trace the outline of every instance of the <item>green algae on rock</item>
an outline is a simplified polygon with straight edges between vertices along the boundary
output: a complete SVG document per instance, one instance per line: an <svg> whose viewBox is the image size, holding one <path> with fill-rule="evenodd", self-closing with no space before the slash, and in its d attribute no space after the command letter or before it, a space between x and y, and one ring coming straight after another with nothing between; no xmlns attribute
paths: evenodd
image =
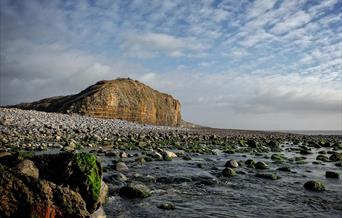
<svg viewBox="0 0 342 218"><path fill-rule="evenodd" d="M94 201L98 201L97 200L100 194L102 177L102 169L97 160L96 156L91 154L85 153L77 153L79 154L75 154L75 160L78 167L81 172L82 172L86 179L85 183L89 186L89 190Z"/></svg>

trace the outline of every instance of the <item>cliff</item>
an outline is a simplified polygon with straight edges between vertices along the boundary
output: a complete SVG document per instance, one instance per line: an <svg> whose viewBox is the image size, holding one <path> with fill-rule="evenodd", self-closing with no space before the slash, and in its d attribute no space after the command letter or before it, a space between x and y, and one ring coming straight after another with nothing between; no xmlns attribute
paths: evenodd
<svg viewBox="0 0 342 218"><path fill-rule="evenodd" d="M50 112L73 113L100 118L120 119L147 124L175 126L179 125L181 122L180 103L170 95L159 92L135 80L127 79L115 79L117 80L100 81L75 95L55 97L40 100L40 101L29 103L24 103L12 106L17 108L43 111Z"/></svg>

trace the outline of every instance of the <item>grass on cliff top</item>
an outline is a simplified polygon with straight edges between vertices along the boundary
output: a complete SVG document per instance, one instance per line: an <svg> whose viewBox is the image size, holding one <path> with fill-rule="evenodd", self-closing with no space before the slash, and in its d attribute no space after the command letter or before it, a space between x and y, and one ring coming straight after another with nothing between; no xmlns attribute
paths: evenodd
<svg viewBox="0 0 342 218"><path fill-rule="evenodd" d="M95 155L90 154L86 153L79 153L75 155L75 157L76 163L79 168L84 174L86 177L86 181L90 187L93 200L97 200L100 194L101 186L101 173L102 175L101 169L98 165L97 159Z"/></svg>

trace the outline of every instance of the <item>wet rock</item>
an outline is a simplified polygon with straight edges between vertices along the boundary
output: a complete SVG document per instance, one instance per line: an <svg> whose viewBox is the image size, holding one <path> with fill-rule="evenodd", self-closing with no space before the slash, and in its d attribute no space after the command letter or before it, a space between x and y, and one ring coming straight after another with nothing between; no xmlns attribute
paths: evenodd
<svg viewBox="0 0 342 218"><path fill-rule="evenodd" d="M100 163L97 159L95 155L90 154L86 153L78 153L73 156L71 165L67 167L67 177L70 182L70 186L74 188L75 190L79 190L79 192L86 203L88 211L91 213L100 207L103 202L102 202L100 198L103 194L102 192L107 190L103 187L102 176L102 168Z"/></svg>
<svg viewBox="0 0 342 218"><path fill-rule="evenodd" d="M334 162L341 161L342 161L342 153L336 153L332 154L329 158L329 160Z"/></svg>
<svg viewBox="0 0 342 218"><path fill-rule="evenodd" d="M149 188L143 184L139 183L131 183L126 186L121 188L119 192L119 195L123 197L132 198L144 198L149 197L151 196L151 192Z"/></svg>
<svg viewBox="0 0 342 218"><path fill-rule="evenodd" d="M335 166L340 167L342 167L342 162L338 162L340 163L336 163Z"/></svg>
<svg viewBox="0 0 342 218"><path fill-rule="evenodd" d="M316 157L316 160L319 160L325 162L330 162L329 158L327 156L320 154Z"/></svg>
<svg viewBox="0 0 342 218"><path fill-rule="evenodd" d="M278 143L275 141L272 140L268 142L267 145L271 150L273 152L277 152L281 151L280 146L279 148L279 143Z"/></svg>
<svg viewBox="0 0 342 218"><path fill-rule="evenodd" d="M308 155L313 153L311 151L310 148L304 147L302 147L300 151L300 154L304 155Z"/></svg>
<svg viewBox="0 0 342 218"><path fill-rule="evenodd" d="M276 180L280 178L279 176L278 176L274 173L266 173L268 174L264 173L266 174L262 173L258 173L257 172L256 177L261 178L272 180Z"/></svg>
<svg viewBox="0 0 342 218"><path fill-rule="evenodd" d="M339 179L340 176L339 173L332 171L326 171L325 176L328 178L332 178Z"/></svg>
<svg viewBox="0 0 342 218"><path fill-rule="evenodd" d="M255 166L256 169L268 169L269 167L265 162L261 161L260 161L256 163Z"/></svg>
<svg viewBox="0 0 342 218"><path fill-rule="evenodd" d="M256 162L254 160L250 159L249 159L245 161L245 165L248 167L252 168L256 168L255 167Z"/></svg>
<svg viewBox="0 0 342 218"><path fill-rule="evenodd" d="M281 154L273 154L271 157L271 159L278 162L282 162L284 160L284 156Z"/></svg>
<svg viewBox="0 0 342 218"><path fill-rule="evenodd" d="M158 160L163 160L163 156L158 152L157 151L153 151L147 154L147 155L152 157Z"/></svg>
<svg viewBox="0 0 342 218"><path fill-rule="evenodd" d="M123 162L117 162L115 165L115 170L121 172L128 171L129 169L125 163Z"/></svg>
<svg viewBox="0 0 342 218"><path fill-rule="evenodd" d="M226 162L225 165L227 167L231 168L235 168L239 167L239 165L237 161L235 160L230 160Z"/></svg>
<svg viewBox="0 0 342 218"><path fill-rule="evenodd" d="M23 174L17 174L9 169L0 166L0 172L2 176L0 178L0 217L83 217L88 217L89 213L86 209L86 204L81 195L66 187L57 186L56 184L45 180L39 180Z"/></svg>
<svg viewBox="0 0 342 218"><path fill-rule="evenodd" d="M163 151L162 155L168 157L172 158L176 158L177 156L174 152L170 151Z"/></svg>
<svg viewBox="0 0 342 218"><path fill-rule="evenodd" d="M325 190L325 187L323 183L319 181L309 181L304 184L304 188L305 188L312 191L321 192Z"/></svg>
<svg viewBox="0 0 342 218"><path fill-rule="evenodd" d="M146 158L142 156L140 157L139 157L134 161L140 164L141 165L145 164L146 162L145 158L146 160Z"/></svg>
<svg viewBox="0 0 342 218"><path fill-rule="evenodd" d="M232 177L236 176L236 173L234 169L227 167L222 171L222 175L226 177Z"/></svg>
<svg viewBox="0 0 342 218"><path fill-rule="evenodd" d="M181 158L184 160L188 160L186 161L191 160L193 159L188 155L186 155Z"/></svg>
<svg viewBox="0 0 342 218"><path fill-rule="evenodd" d="M37 167L35 165L33 161L26 159L18 163L15 168L21 173L34 178L39 178L39 171Z"/></svg>
<svg viewBox="0 0 342 218"><path fill-rule="evenodd" d="M290 172L291 172L291 170L289 166L284 166L276 169L279 171Z"/></svg>
<svg viewBox="0 0 342 218"><path fill-rule="evenodd" d="M174 204L173 204L170 202L166 202L164 203L163 203L159 205L158 204L158 208L165 210L174 210L175 208Z"/></svg>
<svg viewBox="0 0 342 218"><path fill-rule="evenodd" d="M247 145L252 148L257 148L257 142L254 140L251 139L247 141Z"/></svg>

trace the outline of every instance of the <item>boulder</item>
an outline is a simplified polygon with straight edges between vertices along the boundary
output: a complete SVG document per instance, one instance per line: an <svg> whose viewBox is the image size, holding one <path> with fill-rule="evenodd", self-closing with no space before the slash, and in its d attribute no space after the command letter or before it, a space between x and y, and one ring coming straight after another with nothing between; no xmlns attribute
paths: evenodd
<svg viewBox="0 0 342 218"><path fill-rule="evenodd" d="M304 188L305 188L312 191L321 192L325 190L325 187L323 183L319 181L309 181L304 184Z"/></svg>
<svg viewBox="0 0 342 218"><path fill-rule="evenodd" d="M86 204L81 195L67 187L59 186L46 180L39 180L30 176L25 175L0 165L0 172L2 176L0 178L0 217L53 217L88 217L89 213L86 208Z"/></svg>
<svg viewBox="0 0 342 218"><path fill-rule="evenodd" d="M101 206L100 197L106 189L102 186L102 167L95 155L87 153L71 153L66 152L53 155L44 155L36 156L32 159L35 163L40 172L40 179L44 179L52 182L58 185L69 187L80 194L86 203L86 206L89 213L92 213Z"/></svg>

